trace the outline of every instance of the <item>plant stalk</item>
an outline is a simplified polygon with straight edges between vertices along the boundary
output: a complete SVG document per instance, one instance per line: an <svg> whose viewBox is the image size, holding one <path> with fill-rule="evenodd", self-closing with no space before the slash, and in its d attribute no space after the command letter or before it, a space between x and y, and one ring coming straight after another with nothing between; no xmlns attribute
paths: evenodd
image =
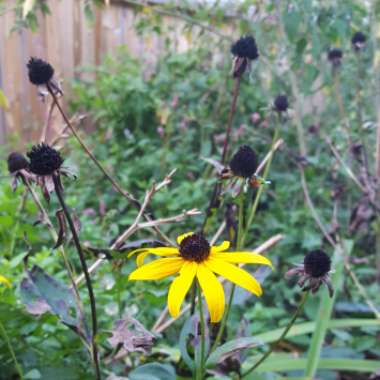
<svg viewBox="0 0 380 380"><path fill-rule="evenodd" d="M96 379L99 380L101 379L100 367L99 363L98 352L96 341L97 329L97 322L96 303L92 285L85 258L75 226L67 206L64 200L60 183L59 179L57 175L53 174L53 179L56 193L60 204L63 210L71 232L75 246L79 256L82 268L84 274L90 300L92 323L92 332L91 341L93 361L94 363L96 375Z"/></svg>
<svg viewBox="0 0 380 380"><path fill-rule="evenodd" d="M206 332L205 326L205 322L202 303L201 290L199 284L197 284L198 301L199 313L200 317L201 339L200 363L200 364L196 369L196 379L199 380L203 380L204 376L205 356L205 330Z"/></svg>
<svg viewBox="0 0 380 380"><path fill-rule="evenodd" d="M226 134L223 145L223 149L221 159L221 163L225 164L227 158L230 136L231 135L233 119L236 112L237 105L237 101L240 93L240 88L241 78L239 77L235 79L235 84L233 93L231 106L228 117L226 130ZM212 212L214 208L219 208L217 200L221 192L222 186L219 180L215 184L213 191L203 224L202 231L204 231L207 225L208 220L212 216Z"/></svg>
<svg viewBox="0 0 380 380"><path fill-rule="evenodd" d="M293 316L284 330L280 337L262 357L253 365L247 370L243 373L241 377L243 378L252 372L264 362L272 353L279 345L281 342L286 336L289 331L296 321L298 317L302 311L306 301L308 297L309 292L304 292L300 302Z"/></svg>
<svg viewBox="0 0 380 380"><path fill-rule="evenodd" d="M0 320L0 331L3 336L6 343L8 347L10 353L14 362L15 367L18 374L20 378L20 380L22 380L25 378L24 377L21 365L19 363L16 356L12 345L6 330L4 327L4 326Z"/></svg>

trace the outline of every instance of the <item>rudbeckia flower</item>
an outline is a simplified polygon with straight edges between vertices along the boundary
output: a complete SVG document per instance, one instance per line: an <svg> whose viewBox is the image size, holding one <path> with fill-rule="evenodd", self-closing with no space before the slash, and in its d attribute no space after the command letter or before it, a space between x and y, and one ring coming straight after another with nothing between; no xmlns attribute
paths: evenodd
<svg viewBox="0 0 380 380"><path fill-rule="evenodd" d="M11 284L9 280L5 277L1 275L0 276L0 283L2 283L6 285L7 287L11 287Z"/></svg>
<svg viewBox="0 0 380 380"><path fill-rule="evenodd" d="M219 322L223 316L225 305L224 289L215 274L219 275L258 296L262 295L262 290L258 281L250 273L233 264L243 263L248 264L260 264L272 266L270 260L265 257L255 253L243 251L233 252L225 252L230 246L230 242L224 241L220 246L211 246L201 233L188 233L177 237L178 247L143 248L133 251L130 255L138 253L137 260L138 268L129 275L129 280L157 280L177 274L170 286L168 293L168 308L172 317L176 317L180 312L181 305L193 282L196 278L201 288L207 304L212 324ZM147 264L143 264L144 259L149 254L163 257Z"/></svg>

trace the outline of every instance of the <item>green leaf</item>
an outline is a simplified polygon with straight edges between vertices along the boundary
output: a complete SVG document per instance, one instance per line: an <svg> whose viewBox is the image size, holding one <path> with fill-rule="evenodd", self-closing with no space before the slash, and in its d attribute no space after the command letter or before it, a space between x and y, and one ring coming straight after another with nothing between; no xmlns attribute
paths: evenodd
<svg viewBox="0 0 380 380"><path fill-rule="evenodd" d="M190 356L187 350L188 339L189 339L190 334L194 335L195 328L199 321L199 317L195 314L194 316L188 319L183 326L180 333L179 340L179 347L181 354L181 356L184 361L188 366L189 368L193 370L195 366L194 365L194 361Z"/></svg>
<svg viewBox="0 0 380 380"><path fill-rule="evenodd" d="M175 380L176 376L175 371L173 367L167 364L153 363L149 363L136 368L127 375L130 380Z"/></svg>
<svg viewBox="0 0 380 380"><path fill-rule="evenodd" d="M22 12L22 16L24 20L28 14L32 11L36 0L25 0L23 4Z"/></svg>
<svg viewBox="0 0 380 380"><path fill-rule="evenodd" d="M294 42L297 37L299 37L298 30L299 30L302 19L302 15L298 12L296 11L292 11L294 12L284 14L283 16L283 20L285 28L286 33L289 39L289 41Z"/></svg>
<svg viewBox="0 0 380 380"><path fill-rule="evenodd" d="M24 375L24 378L27 379L31 379L35 380L37 379L41 379L41 373L36 369L32 369Z"/></svg>
<svg viewBox="0 0 380 380"><path fill-rule="evenodd" d="M254 337L241 338L232 340L224 344L215 350L209 357L206 365L211 366L221 361L222 356L233 351L238 351L244 349L252 348L261 345L277 341L280 337L284 328L280 328L265 333L259 334ZM330 320L328 324L328 329L340 328L361 327L380 326L380 320L374 319L359 319L342 319ZM308 322L294 325L289 331L286 337L287 339L293 337L311 333L316 329L316 322Z"/></svg>
<svg viewBox="0 0 380 380"><path fill-rule="evenodd" d="M8 108L8 101L3 91L0 88L0 107L3 108Z"/></svg>
<svg viewBox="0 0 380 380"><path fill-rule="evenodd" d="M20 286L21 301L26 305L28 311L32 314L38 315L49 311L50 312L58 316L62 322L69 326L74 327L79 329L80 325L80 313L73 292L63 284L47 274L39 266L34 266L31 271L27 272L29 278L24 278Z"/></svg>
<svg viewBox="0 0 380 380"><path fill-rule="evenodd" d="M318 365L317 369L325 369L360 372L373 372L380 368L380 361L376 360L367 360L347 358L328 358L324 359L321 359ZM307 358L296 358L292 355L288 354L280 354L278 355L273 355L264 362L257 368L256 372L276 372L300 370L304 369L307 362ZM245 379L255 379L249 376ZM254 359L258 360L260 357L259 355ZM308 378L302 378L305 380Z"/></svg>

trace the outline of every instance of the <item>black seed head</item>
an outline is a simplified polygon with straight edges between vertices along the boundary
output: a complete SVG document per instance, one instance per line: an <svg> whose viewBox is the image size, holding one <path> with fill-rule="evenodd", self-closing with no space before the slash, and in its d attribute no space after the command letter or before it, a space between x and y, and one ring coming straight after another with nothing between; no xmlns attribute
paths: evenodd
<svg viewBox="0 0 380 380"><path fill-rule="evenodd" d="M201 262L207 259L210 253L210 246L207 240L199 233L198 233L185 237L182 241L179 248L180 253L183 259L191 261Z"/></svg>
<svg viewBox="0 0 380 380"><path fill-rule="evenodd" d="M289 105L287 97L284 95L280 95L276 97L274 101L274 107L276 111L281 112L285 112L288 108Z"/></svg>
<svg viewBox="0 0 380 380"><path fill-rule="evenodd" d="M41 59L32 57L27 64L29 79L34 85L43 85L48 83L52 78L54 74L54 70L52 66L48 63Z"/></svg>
<svg viewBox="0 0 380 380"><path fill-rule="evenodd" d="M337 48L332 48L334 49L329 50L328 55L328 59L333 65L337 66L341 64L341 61L343 57L343 51Z"/></svg>
<svg viewBox="0 0 380 380"><path fill-rule="evenodd" d="M304 268L306 273L312 277L317 278L322 277L330 271L331 267L331 261L328 255L324 251L320 250L313 250L306 255L304 259Z"/></svg>
<svg viewBox="0 0 380 380"><path fill-rule="evenodd" d="M235 56L242 58L246 58L252 60L256 60L259 56L259 55L255 39L251 36L244 36L246 37L242 37L231 46L231 53Z"/></svg>
<svg viewBox="0 0 380 380"><path fill-rule="evenodd" d="M249 146L243 144L239 149L234 155L231 160L229 165L234 175L246 178L250 178L255 172L257 168L258 162L256 154Z"/></svg>
<svg viewBox="0 0 380 380"><path fill-rule="evenodd" d="M23 154L16 152L12 152L8 157L7 161L8 163L8 169L11 174L16 172L22 169L26 169L29 165L29 164L26 158Z"/></svg>
<svg viewBox="0 0 380 380"><path fill-rule="evenodd" d="M51 175L62 166L63 160L59 152L54 149L46 144L42 143L43 144L36 145L32 147L31 151L26 154L30 160L30 171L38 175Z"/></svg>
<svg viewBox="0 0 380 380"><path fill-rule="evenodd" d="M367 38L365 34L359 31L352 36L351 42L355 50L359 50L365 45L366 41Z"/></svg>

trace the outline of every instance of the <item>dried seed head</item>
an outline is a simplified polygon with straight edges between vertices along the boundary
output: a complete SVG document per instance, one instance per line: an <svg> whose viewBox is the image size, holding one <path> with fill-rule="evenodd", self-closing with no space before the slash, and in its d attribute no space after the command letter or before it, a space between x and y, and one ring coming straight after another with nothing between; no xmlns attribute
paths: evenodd
<svg viewBox="0 0 380 380"><path fill-rule="evenodd" d="M328 255L324 251L320 250L313 250L306 255L304 259L304 267L305 273L314 278L319 278L324 276L330 271L331 267L331 261Z"/></svg>
<svg viewBox="0 0 380 380"><path fill-rule="evenodd" d="M183 259L191 261L201 262L207 259L210 253L210 246L208 241L204 238L202 234L197 233L191 235L184 238L181 243L179 248L180 254L183 258Z"/></svg>
<svg viewBox="0 0 380 380"><path fill-rule="evenodd" d="M234 155L231 160L229 165L234 175L246 178L250 178L255 172L257 168L258 162L256 154L249 146L243 144L239 149Z"/></svg>
<svg viewBox="0 0 380 380"><path fill-rule="evenodd" d="M13 153L10 153L7 160L9 173L10 172L12 174L20 170L25 169L29 166L29 163L24 155L20 153L16 152L11 152Z"/></svg>
<svg viewBox="0 0 380 380"><path fill-rule="evenodd" d="M289 105L287 97L284 95L280 95L276 97L274 101L274 107L276 111L280 112L284 112L288 109Z"/></svg>
<svg viewBox="0 0 380 380"><path fill-rule="evenodd" d="M332 48L334 49L329 50L328 55L328 59L333 65L334 66L339 66L341 63L343 56L343 51L337 48Z"/></svg>
<svg viewBox="0 0 380 380"><path fill-rule="evenodd" d="M38 175L42 176L47 175L51 175L61 167L63 160L59 152L53 148L46 144L42 143L43 144L36 145L32 147L31 151L26 154L30 160L30 171Z"/></svg>
<svg viewBox="0 0 380 380"><path fill-rule="evenodd" d="M251 36L244 36L246 37L242 37L231 46L231 53L235 56L242 58L246 58L252 60L256 60L259 56L259 55L255 39Z"/></svg>
<svg viewBox="0 0 380 380"><path fill-rule="evenodd" d="M365 45L367 38L365 34L359 31L352 36L351 42L354 49L357 50L357 51L362 49Z"/></svg>
<svg viewBox="0 0 380 380"><path fill-rule="evenodd" d="M37 58L32 57L27 64L29 79L34 85L43 85L48 83L52 79L54 74L54 70L52 66L44 60Z"/></svg>

